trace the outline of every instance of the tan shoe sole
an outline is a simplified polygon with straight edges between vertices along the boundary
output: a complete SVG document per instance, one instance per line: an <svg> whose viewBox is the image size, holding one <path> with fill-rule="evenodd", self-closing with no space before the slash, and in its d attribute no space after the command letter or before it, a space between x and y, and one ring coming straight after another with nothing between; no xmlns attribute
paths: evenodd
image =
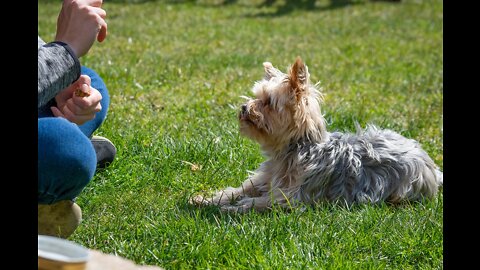
<svg viewBox="0 0 480 270"><path fill-rule="evenodd" d="M82 218L82 214L81 209L77 204L70 200L65 200L50 204L38 204L38 234L45 235L49 235L63 238L67 238L73 233L80 223Z"/></svg>

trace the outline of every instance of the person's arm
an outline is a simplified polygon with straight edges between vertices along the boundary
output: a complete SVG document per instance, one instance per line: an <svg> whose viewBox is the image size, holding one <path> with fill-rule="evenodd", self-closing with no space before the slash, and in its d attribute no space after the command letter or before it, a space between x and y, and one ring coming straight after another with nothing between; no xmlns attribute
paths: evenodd
<svg viewBox="0 0 480 270"><path fill-rule="evenodd" d="M38 99L37 103L39 108L45 105L49 101L53 99L59 92L67 87L80 78L80 62L68 45L62 42L58 42L44 43L39 36L38 38Z"/></svg>
<svg viewBox="0 0 480 270"><path fill-rule="evenodd" d="M62 8L57 19L57 27L55 41L47 44L38 36L38 109L44 106L50 101L61 91L66 88L74 82L80 77L80 63L78 59L87 53L95 40L101 42L106 38L107 34L106 12L101 7L104 0L63 0Z"/></svg>

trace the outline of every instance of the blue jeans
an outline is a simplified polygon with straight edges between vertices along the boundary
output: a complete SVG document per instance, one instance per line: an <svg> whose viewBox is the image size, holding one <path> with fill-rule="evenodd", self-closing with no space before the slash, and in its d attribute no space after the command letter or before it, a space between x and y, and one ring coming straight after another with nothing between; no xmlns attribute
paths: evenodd
<svg viewBox="0 0 480 270"><path fill-rule="evenodd" d="M44 112L38 115L38 204L51 204L63 200L71 200L77 197L93 177L96 169L96 154L90 139L93 133L104 122L110 102L110 98L106 86L103 81L97 73L91 69L82 66L81 73L87 75L91 78L91 85L101 93L102 97L101 104L102 110L96 114L95 118L79 126L63 118L58 117L54 117L51 111Z"/></svg>

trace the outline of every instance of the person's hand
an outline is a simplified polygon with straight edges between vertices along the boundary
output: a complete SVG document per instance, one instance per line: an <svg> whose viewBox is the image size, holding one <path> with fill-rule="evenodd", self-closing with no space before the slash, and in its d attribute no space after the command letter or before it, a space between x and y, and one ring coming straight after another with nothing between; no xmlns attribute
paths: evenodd
<svg viewBox="0 0 480 270"><path fill-rule="evenodd" d="M62 7L57 20L57 30L55 40L63 42L69 45L78 58L86 54L89 50L96 39L101 42L106 38L107 34L106 12L101 7L104 0L64 0Z"/></svg>
<svg viewBox="0 0 480 270"><path fill-rule="evenodd" d="M91 86L91 80L89 76L85 75L81 75L80 78L71 85L60 92L59 92L55 98L58 107L51 107L53 115L57 117L62 117L78 125L80 125L94 118L96 113L102 109L100 102L102 97L99 91ZM79 89L84 93L89 93L89 96L78 96L74 93Z"/></svg>

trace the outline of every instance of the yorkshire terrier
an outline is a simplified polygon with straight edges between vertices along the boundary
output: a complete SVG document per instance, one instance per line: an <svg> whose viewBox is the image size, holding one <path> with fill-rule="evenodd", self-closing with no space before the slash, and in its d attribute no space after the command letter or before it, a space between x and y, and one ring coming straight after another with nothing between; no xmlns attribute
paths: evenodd
<svg viewBox="0 0 480 270"><path fill-rule="evenodd" d="M414 201L435 196L443 183L443 173L416 141L404 137L396 132L368 125L364 131L358 127L356 134L331 133L326 130L326 122L321 112L320 105L323 100L317 84L311 84L308 69L299 56L286 75L267 62L263 63L265 74L264 78L253 85L254 99L248 97L246 103L242 105L238 116L241 134L259 143L267 160L237 188L229 187L209 198L198 195L192 199L192 203L199 205L217 205L222 210L242 213L250 210L265 211L276 205L286 209L301 204L314 204L320 202L339 202L349 205L360 203L368 203Z"/></svg>

